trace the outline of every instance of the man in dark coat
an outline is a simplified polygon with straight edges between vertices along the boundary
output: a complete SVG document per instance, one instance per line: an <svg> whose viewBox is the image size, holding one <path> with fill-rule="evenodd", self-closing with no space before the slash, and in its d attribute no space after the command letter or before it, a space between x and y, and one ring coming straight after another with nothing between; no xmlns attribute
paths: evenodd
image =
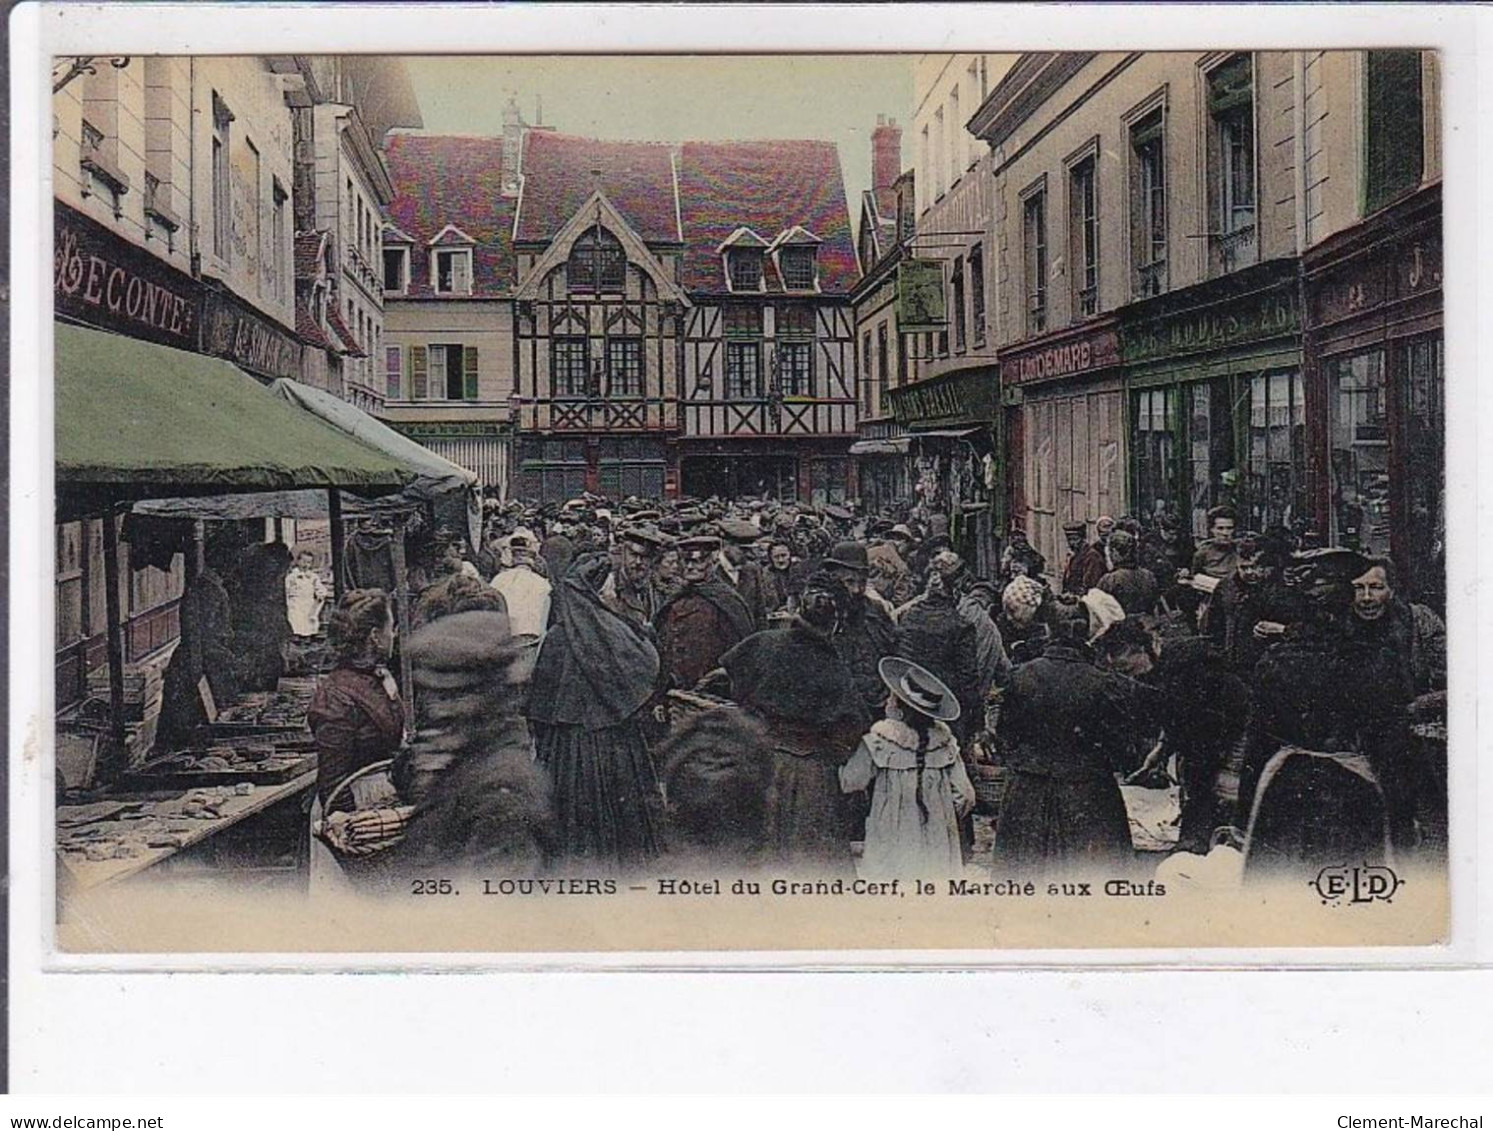
<svg viewBox="0 0 1493 1131"><path fill-rule="evenodd" d="M1115 597L1128 616L1144 616L1153 612L1160 594L1159 584L1153 572L1137 564L1137 545L1133 535L1123 530L1116 530L1111 534L1108 545L1114 567L1102 577L1095 587Z"/></svg>
<svg viewBox="0 0 1493 1131"><path fill-rule="evenodd" d="M840 542L822 559L822 566L837 583L835 594L839 621L833 635L835 649L849 670L863 707L872 718L879 717L887 694L879 673L881 659L896 652L896 629L887 613L866 595L869 567L866 548L860 543Z"/></svg>
<svg viewBox="0 0 1493 1131"><path fill-rule="evenodd" d="M1281 574L1289 554L1288 548L1274 538L1247 532L1238 539L1238 564L1234 573L1220 582L1212 598L1208 635L1222 650L1237 671L1248 677L1269 647L1280 640L1290 625L1304 619L1306 612L1294 591L1286 588Z"/></svg>
<svg viewBox="0 0 1493 1131"><path fill-rule="evenodd" d="M602 586L601 597L609 608L641 625L649 625L664 603L664 598L654 581L658 559L669 540L647 524L635 523L624 528L618 535L614 568Z"/></svg>
<svg viewBox="0 0 1493 1131"><path fill-rule="evenodd" d="M1198 596L1195 590L1179 585L1178 573L1190 570L1195 547L1191 536L1184 528L1175 512L1168 508L1157 515L1155 528L1142 536L1138 565L1151 571L1155 575L1161 591L1161 598L1174 608L1195 609Z"/></svg>
<svg viewBox="0 0 1493 1131"><path fill-rule="evenodd" d="M838 770L849 758L871 722L847 668L840 658L830 633L837 618L838 581L823 570L807 579L801 613L785 627L752 634L722 657L722 664L730 678L733 698L766 726L775 759L767 806L767 853L769 862L792 868L808 868L818 873L852 874L853 809L839 787Z"/></svg>
<svg viewBox="0 0 1493 1131"><path fill-rule="evenodd" d="M717 666L723 653L756 630L750 612L735 590L715 576L714 560L720 549L719 539L709 536L692 536L678 542L685 584L659 610L654 619L663 677L672 688L690 689Z"/></svg>
<svg viewBox="0 0 1493 1131"><path fill-rule="evenodd" d="M769 602L767 587L761 566L751 558L751 547L761 538L761 532L754 524L743 519L727 517L717 524L724 538L724 544L717 561L718 575L735 589L750 612L754 626L757 630L766 627Z"/></svg>
<svg viewBox="0 0 1493 1131"><path fill-rule="evenodd" d="M1405 782L1406 710L1410 695L1392 648L1384 639L1365 638L1353 625L1351 580L1363 572L1366 559L1352 550L1332 548L1293 554L1286 581L1300 592L1309 616L1261 658L1254 673L1239 794L1239 823L1250 830L1249 854L1258 868L1300 868L1349 858L1383 859L1386 831L1399 844L1409 838L1414 799Z"/></svg>
<svg viewBox="0 0 1493 1131"><path fill-rule="evenodd" d="M983 706L978 699L981 680L976 627L959 612L944 575L936 567L930 573L925 594L906 609L896 627L895 654L913 661L939 677L954 693L960 704L961 714L955 725L957 736L963 741L970 730L979 726L983 717Z"/></svg>
<svg viewBox="0 0 1493 1131"><path fill-rule="evenodd" d="M1080 520L1064 525L1064 531L1070 555L1062 576L1062 592L1081 596L1096 586L1107 570L1107 566L1102 550L1086 541L1086 524Z"/></svg>

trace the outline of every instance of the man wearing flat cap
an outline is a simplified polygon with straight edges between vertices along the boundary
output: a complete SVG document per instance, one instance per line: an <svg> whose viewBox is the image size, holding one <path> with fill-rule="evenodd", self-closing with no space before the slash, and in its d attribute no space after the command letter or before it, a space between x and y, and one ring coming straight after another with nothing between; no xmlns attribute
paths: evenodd
<svg viewBox="0 0 1493 1131"><path fill-rule="evenodd" d="M601 600L611 610L639 625L649 625L663 602L654 582L654 571L658 557L669 540L653 527L642 523L632 523L622 529L617 536L613 570L602 585Z"/></svg>
<svg viewBox="0 0 1493 1131"><path fill-rule="evenodd" d="M677 541L684 585L661 606L654 618L663 677L669 687L692 689L707 673L718 667L721 655L756 630L751 614L737 592L716 576L716 558L720 550L720 540L713 536L693 535Z"/></svg>
<svg viewBox="0 0 1493 1131"><path fill-rule="evenodd" d="M752 615L754 626L759 630L767 626L768 598L765 579L761 568L750 556L751 548L763 535L754 523L739 518L727 517L716 523L724 541L717 562L720 577L735 589Z"/></svg>
<svg viewBox="0 0 1493 1131"><path fill-rule="evenodd" d="M1104 554L1095 546L1086 541L1086 522L1079 520L1064 524L1064 533L1071 556L1065 566L1062 578L1062 592L1080 596L1096 586L1107 570Z"/></svg>

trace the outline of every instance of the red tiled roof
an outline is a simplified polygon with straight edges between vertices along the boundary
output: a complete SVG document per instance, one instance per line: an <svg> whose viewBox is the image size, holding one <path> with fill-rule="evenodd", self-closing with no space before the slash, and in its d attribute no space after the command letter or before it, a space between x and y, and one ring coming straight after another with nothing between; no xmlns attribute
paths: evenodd
<svg viewBox="0 0 1493 1131"><path fill-rule="evenodd" d="M389 209L390 219L416 243L410 254L409 297L432 297L428 258L421 250L448 225L455 225L478 242L473 255L473 295L499 295L510 290L516 275L511 233L516 199L502 196L502 138L462 137L393 134L387 140L386 159L396 194Z"/></svg>
<svg viewBox="0 0 1493 1131"><path fill-rule="evenodd" d="M680 150L679 193L686 247L682 276L686 290L718 293L726 290L722 261L715 249L738 227L745 226L771 240L797 224L821 238L817 256L821 292L836 294L849 293L859 274L837 149L830 141L775 141L684 144ZM779 289L774 273L768 272L768 289Z"/></svg>
<svg viewBox="0 0 1493 1131"><path fill-rule="evenodd" d="M295 302L296 320L296 332L302 341L316 348L327 350L335 350L339 349L327 337L315 318L309 306L309 298L304 294L298 294Z"/></svg>
<svg viewBox="0 0 1493 1131"><path fill-rule="evenodd" d="M325 233L321 231L297 232L294 237L294 270L296 278L307 279L314 279L320 274L322 263L320 258L325 237Z"/></svg>
<svg viewBox="0 0 1493 1131"><path fill-rule="evenodd" d="M515 237L517 242L548 242L599 188L644 242L678 242L681 237L678 229L671 147L657 143L587 139L543 130L531 130L525 135L522 159L523 191Z"/></svg>
<svg viewBox="0 0 1493 1131"><path fill-rule="evenodd" d="M359 357L367 357L368 355L357 340L356 336L347 326L335 305L329 303L327 307L327 319L328 323L336 334L345 344L345 353L350 356Z"/></svg>

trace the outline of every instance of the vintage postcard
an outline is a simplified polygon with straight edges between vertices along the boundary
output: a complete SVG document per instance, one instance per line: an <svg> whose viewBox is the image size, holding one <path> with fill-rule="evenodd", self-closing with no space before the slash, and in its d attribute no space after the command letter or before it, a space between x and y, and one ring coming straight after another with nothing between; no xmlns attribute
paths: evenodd
<svg viewBox="0 0 1493 1131"><path fill-rule="evenodd" d="M1448 742L1447 387L1443 277L1444 53L1411 38L1366 49L1230 43L1196 48L779 54L144 54L133 48L52 57L44 211L53 269L48 347L55 481L51 722L39 738L58 960L216 955L701 956L816 954L991 961L1008 952L1177 953L1224 948L1440 948L1451 938L1459 825L1454 766L1476 752Z"/></svg>

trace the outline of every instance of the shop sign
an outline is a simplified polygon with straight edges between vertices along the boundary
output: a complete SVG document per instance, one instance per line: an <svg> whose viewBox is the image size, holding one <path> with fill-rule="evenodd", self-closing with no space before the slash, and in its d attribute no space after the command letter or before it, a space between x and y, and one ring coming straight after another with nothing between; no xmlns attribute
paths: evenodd
<svg viewBox="0 0 1493 1131"><path fill-rule="evenodd" d="M226 359L253 373L274 378L298 379L301 375L302 345L293 335L252 310L226 292L209 292L207 304L203 348L206 353Z"/></svg>
<svg viewBox="0 0 1493 1131"><path fill-rule="evenodd" d="M944 264L942 260L922 260L908 259L899 263L897 269L897 308L898 329L901 334L943 329L947 326L944 287Z"/></svg>
<svg viewBox="0 0 1493 1131"><path fill-rule="evenodd" d="M56 312L98 328L195 352L198 347L202 297L200 287L188 276L118 236L86 216L57 201L55 205L54 240L54 299Z"/></svg>
<svg viewBox="0 0 1493 1131"><path fill-rule="evenodd" d="M1221 350L1295 333L1299 328L1299 315L1291 293L1283 290L1273 290L1209 308L1156 318L1120 327L1120 343L1123 360L1127 363L1143 362L1202 352Z"/></svg>
<svg viewBox="0 0 1493 1131"><path fill-rule="evenodd" d="M950 374L889 391L894 417L899 424L910 427L984 423L994 419L998 403L999 383L993 368L984 368Z"/></svg>
<svg viewBox="0 0 1493 1131"><path fill-rule="evenodd" d="M498 436L504 434L504 426L501 422L489 421L384 421L398 432L413 439L474 438Z"/></svg>
<svg viewBox="0 0 1493 1131"><path fill-rule="evenodd" d="M1120 359L1118 334L1112 329L1107 329L1014 355L1002 361L1002 370L1008 382L1021 384L1086 374L1118 364Z"/></svg>

